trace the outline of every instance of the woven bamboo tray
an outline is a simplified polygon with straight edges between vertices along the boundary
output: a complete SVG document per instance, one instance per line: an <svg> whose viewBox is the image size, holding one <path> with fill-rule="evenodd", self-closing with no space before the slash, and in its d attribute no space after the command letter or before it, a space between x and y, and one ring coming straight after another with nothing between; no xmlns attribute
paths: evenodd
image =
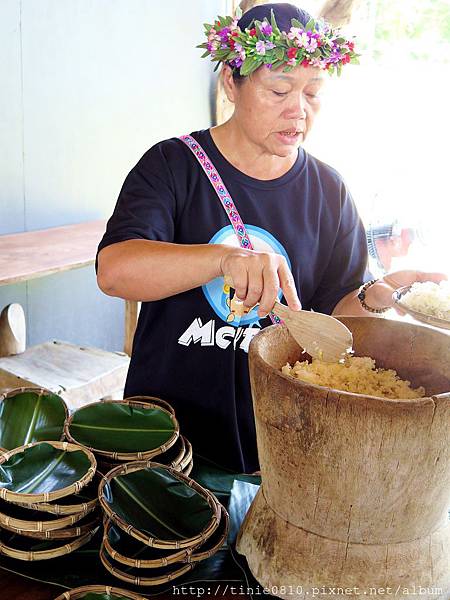
<svg viewBox="0 0 450 600"><path fill-rule="evenodd" d="M43 532L56 530L71 526L82 519L88 514L93 511L95 507L88 509L88 511L56 518L53 514L50 520L34 520L31 518L35 515L34 511L29 511L25 508L20 507L6 502L0 502L1 511L10 510L13 516L4 512L0 512L0 526L7 528L12 527L17 530L21 530L31 532ZM29 519L23 519L24 514L24 512L27 517L29 512ZM37 513L39 516L43 513Z"/></svg>
<svg viewBox="0 0 450 600"><path fill-rule="evenodd" d="M190 474L193 468L193 461L191 461L185 468L182 472L185 476L189 477Z"/></svg>
<svg viewBox="0 0 450 600"><path fill-rule="evenodd" d="M220 524L218 528L199 548L195 549L193 553L186 558L184 562L198 562L207 559L217 552L223 545L227 539L229 528L229 514L223 505L221 505L222 516Z"/></svg>
<svg viewBox="0 0 450 600"><path fill-rule="evenodd" d="M104 519L104 529L103 542L106 552L117 562L123 565L136 568L155 568L164 567L179 562L188 562L188 558L198 546L193 546L182 549L176 552L172 550L163 550L152 548L133 538L116 526L110 520ZM130 545L130 550L132 549L139 553L145 553L145 556L154 555L156 558L149 558L141 559L130 557L116 550L110 540L111 533L119 534L122 539L122 535Z"/></svg>
<svg viewBox="0 0 450 600"><path fill-rule="evenodd" d="M170 403L162 399L156 397L148 396L134 396L125 398L126 401L138 402L142 402L147 404L151 404L159 406L165 409L175 415L175 411Z"/></svg>
<svg viewBox="0 0 450 600"><path fill-rule="evenodd" d="M148 600L143 597L132 592L114 587L106 586L93 585L91 586L86 586L66 591L54 600L83 600L87 594L95 594L111 596L111 600L120 600L124 599L129 600Z"/></svg>
<svg viewBox="0 0 450 600"><path fill-rule="evenodd" d="M165 452L156 456L152 457L152 461L164 464L173 468L177 468L180 464L185 456L186 452L186 439L181 433L175 445Z"/></svg>
<svg viewBox="0 0 450 600"><path fill-rule="evenodd" d="M92 481L81 490L79 494L65 497L60 500L67 501L67 504L42 502L37 503L25 504L21 502L14 502L14 504L25 508L56 515L64 515L77 514L83 511L87 513L98 505L98 488L100 477L97 472ZM69 504L77 500L83 500L83 502Z"/></svg>
<svg viewBox="0 0 450 600"><path fill-rule="evenodd" d="M1 527L6 530L21 536L37 539L68 539L78 537L90 532L98 526L101 519L99 515L92 516L88 515L78 523L76 527L53 530L35 531L29 531L18 529L10 525L1 524Z"/></svg>
<svg viewBox="0 0 450 600"><path fill-rule="evenodd" d="M128 568L130 572L125 572L113 565L112 560L108 555L102 543L100 551L100 559L105 569L115 577L123 581L138 587L153 586L160 585L171 581L185 574L194 568L195 563L189 563L172 570L167 569L166 573L160 575L148 577L141 574L135 574L131 568Z"/></svg>
<svg viewBox="0 0 450 600"><path fill-rule="evenodd" d="M114 461L131 461L148 460L153 457L166 451L175 444L179 436L179 425L173 413L161 406L144 402L125 400L109 400L89 404L77 410L66 420L65 427L65 435L68 440L73 443L79 444L87 448L97 456L101 456ZM76 438L71 429L75 417L79 415L82 411L91 411L97 406L100 412L102 407L109 405L121 405L141 409L156 409L168 415L173 425L173 433L167 441L159 446L145 451L127 452L123 452L112 450L105 450L84 444Z"/></svg>
<svg viewBox="0 0 450 600"><path fill-rule="evenodd" d="M101 481L99 487L99 502L108 519L110 519L123 530L136 539L151 547L163 549L178 549L185 548L203 543L217 528L220 522L221 512L220 504L216 498L210 491L203 487L194 480L175 470L167 466L149 461L128 463L111 470ZM212 516L208 525L198 534L184 539L170 540L162 540L145 534L131 524L127 522L113 511L110 505L105 499L105 488L114 478L143 470L152 468L165 470L176 479L193 489L205 499L212 512Z"/></svg>
<svg viewBox="0 0 450 600"><path fill-rule="evenodd" d="M81 446L64 442L56 442L37 442L25 445L0 455L0 466L5 465L10 458L26 452L29 448L33 448L43 444L48 445L65 452L82 452L88 459L90 466L80 478L72 484L62 488L43 493L22 493L9 491L4 487L0 487L0 498L11 502L31 504L37 502L47 502L54 500L73 494L79 493L81 489L91 481L95 474L96 470L96 461L94 456L91 451Z"/></svg>
<svg viewBox="0 0 450 600"><path fill-rule="evenodd" d="M219 526L213 534L201 545L191 547L178 552L174 554L165 554L161 556L162 551L143 545L132 538L128 537L126 533L120 530L114 530L114 526L110 521L104 520L104 526L103 545L108 555L118 563L138 569L149 569L163 567L179 562L188 563L201 561L207 559L217 552L223 545L227 538L229 527L229 515L225 508L221 505L222 517ZM123 536L130 547L129 550L133 550L136 554L146 557L142 558L131 557L117 551L110 540L111 532ZM153 554L156 558L147 558Z"/></svg>
<svg viewBox="0 0 450 600"><path fill-rule="evenodd" d="M31 414L24 415L23 413L18 414L16 420L20 420L20 426L24 428L23 432L16 430L18 424L14 423L13 430L15 430L14 441L10 439L9 449L13 449L27 443L47 439L54 439L56 441L62 441L64 437L64 424L68 417L68 410L67 406L62 398L50 390L44 388L23 387L10 390L0 395L0 402L7 402L9 406L9 400L23 394L32 394L38 397L36 404L32 409ZM46 413L40 399L50 397L53 404L56 399L58 406L52 406L47 411L47 419L41 414L39 420L39 407L42 413ZM0 431L2 427L2 420L5 418L3 412L6 408L0 406ZM8 448L2 446L1 440L5 437L0 433L0 452L7 452ZM49 429L56 434L54 438L49 437ZM39 424L42 430L43 421L45 424L44 431L39 432ZM50 424L48 423L50 411L52 415ZM14 403L8 408L14 410ZM60 429L59 436L54 430ZM59 416L55 414L57 408Z"/></svg>
<svg viewBox="0 0 450 600"><path fill-rule="evenodd" d="M187 438L183 438L185 439L185 454L182 460L180 461L179 466L180 467L183 472L191 462L193 462L193 449L191 444Z"/></svg>
<svg viewBox="0 0 450 600"><path fill-rule="evenodd" d="M36 551L29 550L29 551L19 549L8 545L4 542L0 540L0 554L19 560L28 561L48 560L68 554L76 550L89 542L98 530L98 527L92 531L69 543L49 549ZM28 538L22 538L22 540L27 539L30 543L32 540ZM3 531L2 536L3 538L4 533Z"/></svg>

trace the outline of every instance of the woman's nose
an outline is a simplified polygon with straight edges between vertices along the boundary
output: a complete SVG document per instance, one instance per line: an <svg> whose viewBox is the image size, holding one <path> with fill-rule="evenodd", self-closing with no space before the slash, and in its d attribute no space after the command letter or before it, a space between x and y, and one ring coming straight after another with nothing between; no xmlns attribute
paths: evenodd
<svg viewBox="0 0 450 600"><path fill-rule="evenodd" d="M303 95L304 94L296 94L292 96L292 100L287 108L288 114L287 116L300 120L306 119L305 101Z"/></svg>

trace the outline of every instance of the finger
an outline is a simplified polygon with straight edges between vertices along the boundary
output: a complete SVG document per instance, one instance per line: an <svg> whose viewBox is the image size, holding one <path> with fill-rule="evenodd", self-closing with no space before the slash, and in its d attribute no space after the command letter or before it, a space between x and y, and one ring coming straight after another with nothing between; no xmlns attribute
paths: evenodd
<svg viewBox="0 0 450 600"><path fill-rule="evenodd" d="M246 298L247 294L248 280L248 275L247 270L240 269L237 271L231 271L230 275L233 281L233 285L237 299L241 301Z"/></svg>
<svg viewBox="0 0 450 600"><path fill-rule="evenodd" d="M398 304L394 304L393 309L401 316L406 316L408 313L401 308Z"/></svg>
<svg viewBox="0 0 450 600"><path fill-rule="evenodd" d="M258 311L258 315L261 317L266 316L272 309L277 299L279 288L279 281L278 274L274 266L272 265L263 270L263 290Z"/></svg>
<svg viewBox="0 0 450 600"><path fill-rule="evenodd" d="M262 271L260 265L259 268L252 268L248 273L248 281L247 294L244 300L244 305L250 308L254 307L261 299L263 291L264 283Z"/></svg>
<svg viewBox="0 0 450 600"><path fill-rule="evenodd" d="M280 266L278 270L278 275L280 283L281 288L288 305L293 311L301 310L302 306L297 293L295 282L293 276L286 263L284 261Z"/></svg>

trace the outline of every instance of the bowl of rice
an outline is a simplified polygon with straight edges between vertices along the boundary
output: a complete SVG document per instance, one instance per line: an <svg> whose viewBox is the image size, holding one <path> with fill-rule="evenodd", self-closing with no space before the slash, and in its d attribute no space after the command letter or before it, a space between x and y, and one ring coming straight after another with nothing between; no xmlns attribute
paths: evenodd
<svg viewBox="0 0 450 600"><path fill-rule="evenodd" d="M397 290L393 294L393 298L397 305L408 314L418 321L437 327L450 330L450 281L444 280L438 284L434 282L416 282L409 286L406 286Z"/></svg>

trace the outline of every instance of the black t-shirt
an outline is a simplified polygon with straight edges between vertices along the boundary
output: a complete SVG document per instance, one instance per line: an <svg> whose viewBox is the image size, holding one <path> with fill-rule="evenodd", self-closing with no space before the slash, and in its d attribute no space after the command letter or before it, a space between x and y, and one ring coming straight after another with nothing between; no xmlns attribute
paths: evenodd
<svg viewBox="0 0 450 600"><path fill-rule="evenodd" d="M262 327L271 324L269 318L259 319L255 310L241 318L236 315L223 279L218 278L204 286L158 301L142 303L124 396L151 395L168 400L174 407L182 432L192 442L194 451L225 467L238 471L251 472L259 468L254 420L248 373L248 347L252 338ZM294 167L281 177L267 181L252 178L239 171L221 155L207 129L191 134L203 147L220 174L246 226L255 249L273 251L285 256L292 271L303 308L330 314L341 298L364 283L367 263L367 247L364 229L348 190L337 172L300 148ZM211 184L192 153L180 140L173 138L159 143L146 152L126 178L99 250L111 244L131 239L144 239L189 244L225 243L238 246L236 236Z"/></svg>

